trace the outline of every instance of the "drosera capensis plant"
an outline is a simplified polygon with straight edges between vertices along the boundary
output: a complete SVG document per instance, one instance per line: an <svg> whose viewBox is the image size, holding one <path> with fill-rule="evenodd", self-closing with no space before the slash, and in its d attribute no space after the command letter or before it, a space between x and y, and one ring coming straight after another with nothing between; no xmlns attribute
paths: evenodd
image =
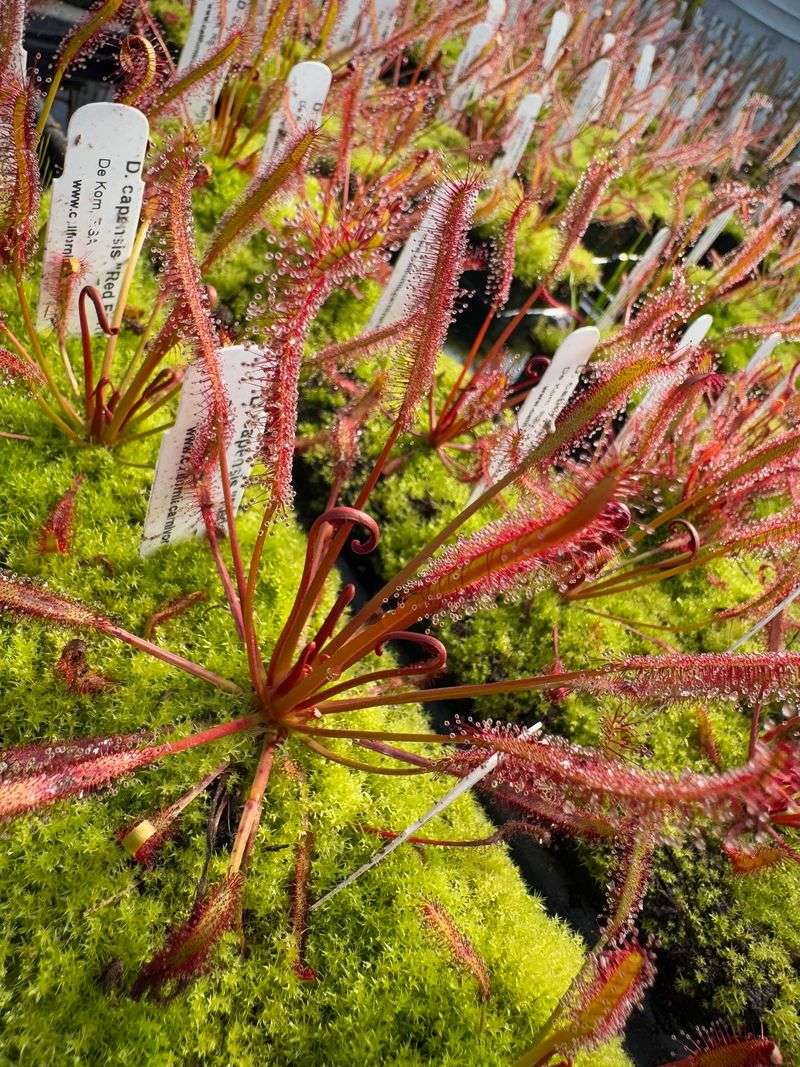
<svg viewBox="0 0 800 1067"><path fill-rule="evenodd" d="M407 448L433 386L440 351L456 304L484 171L456 158L419 274L412 279L413 313L391 327L321 354L333 379L355 352L390 349L394 363L342 416L335 435L343 444L325 509L312 521L296 596L277 640L265 643L256 605L266 545L291 508L299 383L309 333L326 300L354 280L385 275L387 251L402 242L437 169L416 142L446 123L491 146L524 78L540 62L522 33L532 14L466 67L487 98L502 97L493 113L477 99L458 115L440 78L438 50L447 37L478 25L486 12L471 4L414 16L377 43L362 23L340 57L355 61L337 68L341 131L332 164L316 154L331 141L324 127L291 130L276 159L246 156L278 107L293 46L307 27L320 55L338 28L336 11L278 3L256 33L260 5L250 3L244 25L220 34L215 49L188 72L175 69L146 10L102 0L66 39L37 119L33 84L13 71L0 121L10 132L10 184L4 189L2 254L19 305L3 324L2 370L27 385L40 409L75 443L116 445L160 430L148 420L168 407L182 385L182 368L162 367L177 345L204 381L203 409L179 484L214 562L242 654L221 673L154 640L157 625L191 606L185 597L157 612L145 638L44 584L6 573L0 579L0 607L13 616L120 641L209 687L232 714L192 734L175 730L134 732L19 745L4 751L0 811L7 819L101 788L154 763L226 739L249 741L250 783L221 879L202 883L185 922L176 924L133 984L135 996L167 999L209 966L224 933L245 927L246 888L271 779L279 765L308 804L307 784L288 753L295 749L366 775L466 775L489 757L497 759L488 788L518 816L516 831L540 837L548 830L618 843L619 871L601 940L519 1065L545 1067L618 1034L653 975L650 954L633 929L654 847L682 826L710 827L736 863L793 857L798 779L797 717L762 723L762 705L793 695L800 673L798 656L777 646L760 655L645 655L578 671L564 666L518 679L432 686L448 662L445 646L427 627L537 586L553 586L573 599L604 592L604 568L623 567L611 586L636 587L774 538L794 546L794 510L769 525L730 530L744 517L731 511L752 488L752 446L793 409L786 389L730 445L708 485L708 463L664 452L694 421L722 436L710 355L697 345L681 351L676 333L699 304L679 268L602 349L589 380L539 438L515 440L505 474L483 488L362 605L352 611L354 584L332 589L344 550L367 555L381 538L370 509L376 485ZM28 295L38 200L37 144L60 82L75 59L129 14L138 30L121 44L122 100L145 110L159 136L148 174L148 195L123 287L125 297L149 236L158 262L159 293L131 350L120 342L126 301L108 319L96 288L81 285L81 263L63 263L64 302L79 292L81 384L60 321L46 342L35 328ZM745 761L731 770L666 776L634 766L618 753L525 734L490 723L465 726L448 735L360 726L358 713L414 704L556 690L648 703L749 695L759 707ZM238 242L267 229L284 242L265 301L248 315L258 396L260 529L247 551L239 535L229 459L233 402L223 383L220 350L231 338L216 320L206 274ZM577 185L555 209L563 228L555 259L472 377L488 390L503 360L502 345L562 269L650 124L647 100L642 115L609 139L609 151L581 167ZM730 146L713 100L699 134L714 126L714 143L702 141L684 112L654 131L659 165L698 167L708 143L716 170L738 163L752 139L757 104L734 115ZM203 143L209 137L219 155L252 172L243 196L224 213L205 247L197 250L190 207L203 177ZM722 300L741 288L793 221L777 205L766 211L740 249L713 271L703 299ZM585 73L598 70L585 15L571 30L568 75L554 91L546 129L554 158L564 152L558 133L597 114L574 115ZM316 840L304 813L291 884L292 970L302 981L316 980L306 956ZM489 405L468 417L463 375L430 425L430 445L453 448L498 409ZM122 832L135 859L144 860L209 780L207 775L165 808ZM366 415L381 406L388 417L377 456L359 488L349 492L355 439ZM620 62L635 28L657 33L666 4L643 14L631 3L589 22L616 32ZM77 482L42 527L41 552L56 556L69 553ZM58 660L66 687L84 695L104 688L76 637ZM373 120L387 133L400 100L405 108L393 142L373 170L355 155ZM666 560L624 562L626 548L677 518ZM225 80L208 128L188 120L188 97ZM795 441L770 454L763 495L784 491ZM466 374L508 290L515 233L510 225L501 286L470 354ZM617 71L602 118L613 127L629 94L630 71ZM637 408L624 447L612 430L617 414L648 387L656 399ZM654 481L685 477L684 500L662 509ZM723 413L747 427L747 390L733 385ZM457 958L471 958L444 911L428 903ZM6 55L17 56L21 6L9 6ZM418 654L400 665L376 661L392 642ZM404 67L404 49L430 35L415 69ZM554 198L541 168L529 182L538 198ZM406 746L440 746L443 758L421 760ZM277 193L297 199L286 225ZM98 354L88 322L93 313L102 329ZM368 92L376 73L383 78L376 104ZM493 193L476 212L486 214L500 194Z"/></svg>
<svg viewBox="0 0 800 1067"><path fill-rule="evenodd" d="M200 301L192 305L201 365L209 378L205 427L183 483L199 513L242 649L239 678L229 678L119 626L110 618L40 584L5 574L0 587L4 611L60 627L114 637L210 686L236 706L236 714L194 734L145 736L140 733L20 746L6 751L1 793L4 817L17 816L95 790L167 757L230 737L252 735L254 768L224 874L197 898L186 921L172 928L162 949L140 970L134 993L166 996L207 968L222 934L240 924L249 862L255 848L267 789L276 759L290 742L360 773L399 775L449 772L461 775L492 752L501 757L491 782L497 798L515 808L538 836L541 825L628 840L631 856L620 894L629 915L635 908L643 875L636 835L662 832L669 818L710 819L731 841L790 809L797 757L792 722L760 738L748 762L732 772L674 778L643 771L594 751L489 725L445 735L359 728L354 713L366 709L560 687L600 694L617 693L645 702L700 692L728 698L756 689L766 697L793 688L800 668L797 655L644 657L589 670L555 672L504 682L419 688L445 668L447 651L437 637L414 628L443 614L455 615L535 578L557 580L565 558L588 568L625 536L632 476L616 463L557 478L546 494L536 495L534 478L575 445L646 376L664 373L655 355L632 370L622 359L604 390L584 393L553 432L452 521L368 602L348 617L354 586L345 585L317 627L308 628L345 543L361 555L376 546L380 530L365 508L393 447L402 439L427 391L456 295L459 269L478 183L472 177L449 185L427 269L415 283L419 312L409 330L406 364L396 383L396 415L379 458L352 503L336 502L312 523L295 603L272 650L261 648L254 602L265 540L291 499L290 465L295 430L291 399L299 361L281 363L267 350L258 365L267 406L279 381L285 408L283 419L268 421L262 443L264 515L248 559L238 537L224 450L227 406L217 364L213 322ZM557 1051L587 1047L619 1030L650 966L634 942L603 950L591 975L581 978L552 1037L542 1036L535 1063ZM470 535L457 536L463 524L512 486L522 495L516 508ZM293 889L298 951L301 961L311 839L304 838ZM373 657L394 641L421 651L413 663L375 669ZM230 563L226 563L210 501L212 476L222 482ZM440 746L451 755L421 767L398 746L418 742ZM385 745L381 764L361 754L369 741ZM629 918L611 918L612 941L630 930ZM305 304L296 311L297 332L303 335ZM190 271L176 275L176 287L193 283ZM285 323L280 337L296 337Z"/></svg>

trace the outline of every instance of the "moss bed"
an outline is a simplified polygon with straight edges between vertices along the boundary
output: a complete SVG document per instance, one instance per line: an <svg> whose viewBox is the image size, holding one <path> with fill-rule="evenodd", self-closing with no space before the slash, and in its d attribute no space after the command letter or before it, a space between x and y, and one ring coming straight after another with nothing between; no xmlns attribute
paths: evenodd
<svg viewBox="0 0 800 1067"><path fill-rule="evenodd" d="M114 831L168 803L228 752L242 761L244 779L253 754L245 742L186 754L126 781L117 789L5 826L0 859L1 1062L48 1064L366 1064L502 1064L524 1049L581 963L583 944L529 894L503 847L455 852L404 850L313 917L308 958L320 975L317 983L301 984L291 971L286 890L301 819L296 787L280 772L271 783L246 898L246 949L230 936L224 943L222 965L166 1006L131 999L127 990L138 966L160 946L167 926L187 913L204 854L205 804L195 802L152 873L136 871L114 839ZM198 542L141 561L137 550L155 450L154 439L125 449L126 466L101 449L70 450L25 401L4 390L0 398L2 427L28 433L34 441L0 440L4 476L0 490L0 542L3 564L99 606L137 633L152 611L179 594L206 588L211 598L158 632L161 642L235 678L240 658L207 553ZM66 636L35 624L1 621L0 696L4 743L172 726L181 733L231 714L228 699L164 665L95 635L88 639L89 663L120 682L114 690L91 698L69 694L52 669ZM309 773L315 841L313 887L325 889L374 851L375 840L359 830L360 823L403 826L444 790L442 782L369 778L292 752ZM288 522L270 541L257 611L265 641L276 637L303 561L303 534ZM457 969L420 917L419 904L427 897L447 907L491 971L493 992L483 1022L473 980ZM79 470L87 476L78 496L75 546L69 557L38 556L34 547L39 527ZM463 798L435 829L461 837L487 834L487 821L473 798ZM582 1063L610 1067L628 1062L618 1043L578 1059ZM419 728L420 711L391 713L396 728ZM246 541L257 516L245 512L240 523Z"/></svg>
<svg viewBox="0 0 800 1067"><path fill-rule="evenodd" d="M643 931L656 939L664 993L671 987L692 998L692 1010L699 1008L709 1021L719 1017L733 1024L767 1029L788 1056L800 1056L800 935L792 918L800 909L800 868L790 864L748 875L735 875L720 849L720 842L698 834L687 839L680 836L660 850L641 925ZM483 681L547 671L553 664L552 627L559 624L561 658L567 670L599 665L604 660L666 651L660 641L684 651L723 651L744 631L743 623L708 624L714 610L747 600L760 588L757 560L722 561L711 569L711 584L699 573L633 592L570 605L550 590L454 621L443 619L436 629L448 647L448 671L460 681ZM377 558L382 576L389 576L466 503L469 489L453 480L433 453L421 449L404 467L381 483L373 502L384 533ZM541 693L480 700L474 715L533 722L543 718L548 728L581 743L598 743L603 716L625 706L574 694L555 706ZM635 738L643 744L648 765L677 773L688 768L709 772L714 769L701 747L698 707L689 705L635 716ZM746 751L750 719L746 709L713 701L705 705L725 767L741 763ZM606 850L579 845L581 865L599 885L606 885L611 859ZM649 624L697 627L689 632L676 633L647 628ZM593 613L600 612L629 620L629 626ZM759 649L757 638L744 651Z"/></svg>

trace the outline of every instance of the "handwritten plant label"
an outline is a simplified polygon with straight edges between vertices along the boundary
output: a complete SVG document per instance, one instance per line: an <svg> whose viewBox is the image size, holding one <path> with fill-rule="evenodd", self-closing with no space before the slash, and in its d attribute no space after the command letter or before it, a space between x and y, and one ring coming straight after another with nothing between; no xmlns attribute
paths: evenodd
<svg viewBox="0 0 800 1067"><path fill-rule="evenodd" d="M185 41L176 66L178 73L182 73L209 58L222 46L224 35L245 24L249 7L249 0L197 0ZM225 77L227 65L217 71L213 81L204 81L192 87L183 97L184 106L191 121L199 123L208 119Z"/></svg>
<svg viewBox="0 0 800 1067"><path fill-rule="evenodd" d="M735 208L731 207L715 216L708 224L695 245L684 259L687 264L697 264L720 236L728 222L735 213Z"/></svg>
<svg viewBox="0 0 800 1067"><path fill-rule="evenodd" d="M72 259L80 266L80 286L73 286L65 312L65 328L68 335L79 332L78 297L82 285L94 285L100 290L104 307L109 317L114 313L125 268L136 234L144 188L141 176L147 145L149 128L147 118L136 108L116 103L100 102L85 105L74 111L67 130L67 147L62 175L53 181L52 201L47 228L37 315L37 327L42 330L52 325L59 313L65 263Z"/></svg>
<svg viewBox="0 0 800 1067"><path fill-rule="evenodd" d="M269 163L280 153L288 136L294 131L319 122L331 83L332 75L329 66L317 61L304 61L293 66L287 78L285 99L271 118L261 156L262 163Z"/></svg>
<svg viewBox="0 0 800 1067"><path fill-rule="evenodd" d="M559 57L562 46L572 22L572 17L567 9L559 9L554 13L550 26L542 60L542 68L545 74L549 74Z"/></svg>
<svg viewBox="0 0 800 1067"><path fill-rule="evenodd" d="M560 142L572 138L584 125L598 114L605 99L610 79L612 66L611 61L607 59L600 59L591 68L574 102L572 113L561 128L557 140Z"/></svg>
<svg viewBox="0 0 800 1067"><path fill-rule="evenodd" d="M353 46L361 37L365 38L365 43L376 47L390 38L394 32L400 7L400 0L345 0L330 39L330 48L333 53Z"/></svg>
<svg viewBox="0 0 800 1067"><path fill-rule="evenodd" d="M482 78L480 73L470 75L469 72L479 58L481 54L495 36L495 29L487 22L483 22L473 27L453 69L449 82L451 91L448 102L451 109L456 112L461 112L466 108L480 89Z"/></svg>
<svg viewBox="0 0 800 1067"><path fill-rule="evenodd" d="M617 292L597 322L597 326L601 331L611 326L627 303L632 295L636 296L638 288L664 249L670 237L671 231L667 226L659 230L635 266L622 281Z"/></svg>
<svg viewBox="0 0 800 1067"><path fill-rule="evenodd" d="M379 298L366 329L370 331L395 323L408 316L414 310L416 299L416 281L424 267L429 251L432 236L436 229L441 211L446 201L447 189L442 185L432 197L427 210L418 227L408 238L394 266L388 282Z"/></svg>
<svg viewBox="0 0 800 1067"><path fill-rule="evenodd" d="M517 414L517 425L522 435L522 451L528 453L537 446L554 427L555 421L570 399L577 385L582 371L599 342L600 332L595 326L576 329L559 345L539 383L531 389ZM506 449L500 448L491 459L489 467L491 485L507 474L511 466ZM470 502L477 498L487 487L480 482L473 492Z"/></svg>
<svg viewBox="0 0 800 1067"><path fill-rule="evenodd" d="M186 465L199 429L203 426L207 407L204 369L200 363L193 363L187 369L183 382L175 425L163 434L151 490L140 549L142 557L149 556L162 546L187 540L205 534L205 526L195 494L186 479ZM238 509L256 456L261 428L261 386L254 369L257 351L245 346L230 346L219 350L220 370L230 404L231 436L226 451L234 510ZM217 471L211 481L211 499L217 527L223 530L227 527L221 480Z"/></svg>
<svg viewBox="0 0 800 1067"><path fill-rule="evenodd" d="M494 183L509 181L514 174L530 139L537 118L543 103L543 97L538 93L531 93L522 98L510 123L504 133L500 151L492 164L491 177Z"/></svg>

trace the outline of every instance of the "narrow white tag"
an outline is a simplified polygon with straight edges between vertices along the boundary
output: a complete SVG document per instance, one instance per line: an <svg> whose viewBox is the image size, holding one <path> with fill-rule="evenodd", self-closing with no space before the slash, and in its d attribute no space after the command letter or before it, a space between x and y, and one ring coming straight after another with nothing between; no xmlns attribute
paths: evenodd
<svg viewBox="0 0 800 1067"><path fill-rule="evenodd" d="M448 102L450 109L456 112L463 111L479 91L482 80L482 74L466 75L469 70L495 35L495 30L488 22L483 22L473 27L451 73L449 83L451 90Z"/></svg>
<svg viewBox="0 0 800 1067"><path fill-rule="evenodd" d="M186 369L175 425L163 434L151 490L139 553L145 558L164 545L181 542L204 534L205 527L195 494L184 482L185 466L198 430L203 424L207 405L204 370L201 364L195 362ZM254 368L258 351L242 346L230 346L219 350L220 372L230 402L231 436L226 452L234 510L238 509L256 456L263 419L261 415L261 386ZM221 481L218 470L212 479L211 496L217 526L223 530L227 527Z"/></svg>
<svg viewBox="0 0 800 1067"><path fill-rule="evenodd" d="M662 380L652 384L616 437L616 446L622 446L651 410L656 407L674 386L682 372L679 370L663 376ZM684 332L675 349L675 354L701 344L713 323L713 316L704 313L691 323Z"/></svg>
<svg viewBox="0 0 800 1067"><path fill-rule="evenodd" d="M615 321L630 299L630 294L635 293L642 280L663 251L671 235L671 231L667 226L658 231L651 242L634 267L623 279L616 293L601 316L597 321L597 326L601 331L610 327Z"/></svg>
<svg viewBox="0 0 800 1067"><path fill-rule="evenodd" d="M531 93L522 98L513 117L503 133L500 151L493 162L491 170L491 180L495 183L509 181L514 174L526 149L543 102L542 96L538 93Z"/></svg>
<svg viewBox="0 0 800 1067"><path fill-rule="evenodd" d="M554 13L550 26L542 60L542 68L545 74L549 74L559 57L562 46L572 22L572 17L567 9L559 9Z"/></svg>
<svg viewBox="0 0 800 1067"><path fill-rule="evenodd" d="M633 86L633 91L638 94L642 92L648 87L652 73L653 64L655 56L655 48L653 44L648 42L642 48L634 77Z"/></svg>
<svg viewBox="0 0 800 1067"><path fill-rule="evenodd" d="M389 279L374 309L366 330L371 331L399 321L413 312L417 279L429 254L429 243L438 223L438 215L446 201L447 191L445 186L441 186L435 191L425 214L416 230L409 236L394 266Z"/></svg>
<svg viewBox="0 0 800 1067"><path fill-rule="evenodd" d="M758 347L748 362L744 370L744 374L752 374L757 368L769 358L774 350L782 340L782 335L778 332L774 332L767 337Z"/></svg>
<svg viewBox="0 0 800 1067"><path fill-rule="evenodd" d="M685 263L694 265L698 263L722 233L729 220L733 217L736 209L731 207L715 216L708 224L696 243L685 258Z"/></svg>
<svg viewBox="0 0 800 1067"><path fill-rule="evenodd" d="M552 432L555 421L571 397L577 385L582 371L599 342L599 330L593 326L576 329L564 339L555 352L539 383L531 389L517 414L517 425L522 437L522 442L518 447L521 452L528 453L542 441L548 432ZM489 467L489 484L494 484L508 473L510 466L507 450L502 447L491 457ZM482 481L475 486L468 503L474 502L488 486Z"/></svg>
<svg viewBox="0 0 800 1067"><path fill-rule="evenodd" d="M488 0L486 12L486 22L496 31L502 24L506 16L507 6L505 0Z"/></svg>
<svg viewBox="0 0 800 1067"><path fill-rule="evenodd" d="M351 885L364 874L373 869L431 820L448 808L451 804L494 770L502 758L503 753L494 753L489 758L460 780L429 809L422 816L391 839L368 860L321 897L311 906L310 911L315 910L331 899L345 888ZM522 732L521 738L529 738L541 730L543 724L537 723Z"/></svg>
<svg viewBox="0 0 800 1067"><path fill-rule="evenodd" d="M140 177L146 152L149 128L147 119L138 109L117 103L102 102L83 105L71 117L67 132L67 147L62 175L52 182L52 198L47 228L37 315L37 328L46 329L57 318L64 260L73 258L79 261L81 269L79 284L73 287L65 316L66 333L73 334L79 331L78 296L83 285L94 285L100 290L105 311L111 317L117 302L122 277L136 234L144 187Z"/></svg>
<svg viewBox="0 0 800 1067"><path fill-rule="evenodd" d="M610 79L612 65L609 59L600 59L591 67L574 103L571 115L562 126L557 137L558 142L570 140L579 132L586 122L597 116L605 99Z"/></svg>
<svg viewBox="0 0 800 1067"><path fill-rule="evenodd" d="M285 98L271 118L261 156L261 163L269 163L280 153L288 136L295 130L319 123L331 82L332 76L329 66L317 61L304 61L293 66L287 77Z"/></svg>
<svg viewBox="0 0 800 1067"><path fill-rule="evenodd" d="M247 18L249 5L248 0L225 0L224 8L219 0L197 0L185 41L177 63L177 70L180 74L209 58L222 45L225 34L243 26ZM202 122L208 119L221 87L227 69L227 64L217 71L211 81L207 80L191 88L182 98L190 119L194 122Z"/></svg>
<svg viewBox="0 0 800 1067"><path fill-rule="evenodd" d="M363 0L345 0L335 24L329 43L331 51L336 52L351 46L355 41L364 4Z"/></svg>

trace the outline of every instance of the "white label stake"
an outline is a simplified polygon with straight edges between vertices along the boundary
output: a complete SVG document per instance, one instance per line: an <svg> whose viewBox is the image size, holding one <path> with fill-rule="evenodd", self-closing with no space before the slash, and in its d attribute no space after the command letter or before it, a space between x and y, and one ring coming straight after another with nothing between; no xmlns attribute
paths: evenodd
<svg viewBox="0 0 800 1067"><path fill-rule="evenodd" d="M542 60L542 67L545 74L549 74L558 59L562 46L572 22L572 17L567 9L559 9L554 13L550 26Z"/></svg>
<svg viewBox="0 0 800 1067"><path fill-rule="evenodd" d="M199 428L203 425L207 407L204 369L199 362L188 366L184 379L175 425L163 434L145 521L140 553L145 558L162 546L187 540L205 534L205 526L195 493L184 481L186 463ZM226 450L234 510L239 508L257 450L263 418L261 414L261 385L253 369L258 352L245 346L231 346L219 350L220 373L230 402L231 438ZM227 527L221 481L218 469L213 476L210 491L217 526L223 530Z"/></svg>
<svg viewBox="0 0 800 1067"><path fill-rule="evenodd" d="M520 449L527 453L537 446L552 429L556 419L568 402L576 387L582 371L598 343L600 335L596 326L580 327L567 336L557 349L540 382L530 390L517 415L517 425L523 439ZM490 484L494 484L510 471L510 459L505 448L501 448L491 457L489 467ZM479 481L473 490L468 503L473 503L487 488L486 482Z"/></svg>
<svg viewBox="0 0 800 1067"><path fill-rule="evenodd" d="M262 164L271 162L281 151L286 140L293 130L299 130L310 125L318 125L331 83L332 75L329 66L317 61L304 61L293 66L287 77L285 99L271 118L261 156Z"/></svg>
<svg viewBox="0 0 800 1067"><path fill-rule="evenodd" d="M440 186L433 195L425 215L417 228L408 238L393 268L389 279L374 309L366 330L371 331L404 319L415 310L416 283L431 252L431 241L439 222L439 215L447 198L447 186Z"/></svg>
<svg viewBox="0 0 800 1067"><path fill-rule="evenodd" d="M67 130L67 148L62 176L54 180L50 213L47 228L36 327L46 329L57 318L65 261L73 258L81 265L79 283L73 288L65 314L65 329L68 334L78 333L78 295L84 284L99 288L106 313L111 316L115 308L124 271L136 234L144 187L140 177L146 152L149 128L147 119L138 109L117 103L102 102L85 105L74 111Z"/></svg>
<svg viewBox="0 0 800 1067"><path fill-rule="evenodd" d="M448 103L451 110L457 112L463 111L479 91L482 80L481 74L466 76L468 72L494 37L496 32L490 23L484 22L473 27L451 73L449 83L451 90Z"/></svg>
<svg viewBox="0 0 800 1067"><path fill-rule="evenodd" d="M368 860L310 906L310 910L314 911L379 864L420 829L495 769L502 758L503 753L494 753L487 760L461 779L422 816L392 839ZM522 732L520 737L524 739L532 736L542 728L542 724L538 723Z"/></svg>
<svg viewBox="0 0 800 1067"><path fill-rule="evenodd" d="M557 137L558 142L570 140L579 133L584 124L596 117L602 107L608 89L612 66L611 61L607 59L600 59L591 68L574 102L572 113L562 126Z"/></svg>
<svg viewBox="0 0 800 1067"><path fill-rule="evenodd" d="M176 66L180 74L209 58L223 43L223 35L243 26L246 22L249 6L248 0L225 0L224 13L220 0L197 0L187 35ZM204 81L190 89L182 98L190 119L194 122L202 122L208 120L225 76L227 65L216 72L212 82Z"/></svg>
<svg viewBox="0 0 800 1067"><path fill-rule="evenodd" d="M537 118L543 102L541 94L531 93L522 98L510 123L503 136L500 152L492 164L491 178L494 183L509 181L514 174L530 139Z"/></svg>
<svg viewBox="0 0 800 1067"><path fill-rule="evenodd" d="M636 295L636 291L651 268L663 251L671 235L671 231L667 226L657 232L650 244L632 270L622 281L618 290L597 322L597 326L601 331L610 327L628 302L631 296Z"/></svg>

